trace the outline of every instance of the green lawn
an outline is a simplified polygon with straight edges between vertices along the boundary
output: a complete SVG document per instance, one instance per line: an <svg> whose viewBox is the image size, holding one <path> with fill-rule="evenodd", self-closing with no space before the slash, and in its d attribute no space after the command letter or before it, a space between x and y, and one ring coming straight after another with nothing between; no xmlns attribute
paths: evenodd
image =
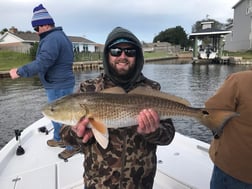
<svg viewBox="0 0 252 189"><path fill-rule="evenodd" d="M241 52L225 52L224 50L224 54L228 56L241 57L244 59L250 59L251 61L252 57L252 51L250 50L251 51Z"/></svg>
<svg viewBox="0 0 252 189"><path fill-rule="evenodd" d="M28 54L15 52L5 51L0 51L0 71L7 71L15 67L19 67L23 65L28 63L28 62L32 61L30 55ZM144 55L145 58L159 58L172 56L174 55L169 54L166 52L145 52ZM79 61L92 60L96 61L95 60L101 57L100 53L99 56L96 54L92 55L92 53L88 53L87 55L83 55L79 54L78 56L75 56L75 59ZM249 51L245 52L239 52L235 53L229 52L224 52L225 55L230 56L234 56L243 57L243 59L252 59L252 51Z"/></svg>
<svg viewBox="0 0 252 189"><path fill-rule="evenodd" d="M14 52L6 51L0 51L0 71L5 71L15 67L18 67L27 63L31 61L31 59L29 55L27 54Z"/></svg>
<svg viewBox="0 0 252 189"><path fill-rule="evenodd" d="M19 67L23 65L28 63L28 62L32 61L29 54L20 53L7 51L0 51L0 71L7 71L15 67ZM95 54L90 56L91 53L86 54L80 54L77 56L75 56L75 59L77 59L77 61L94 60L94 61L99 59L101 56L102 55L98 56ZM171 56L165 52L152 52L150 53L144 53L144 57L147 58L155 58Z"/></svg>
<svg viewBox="0 0 252 189"><path fill-rule="evenodd" d="M168 57L173 55L166 53L168 52L145 52L144 54L144 58L155 58Z"/></svg>

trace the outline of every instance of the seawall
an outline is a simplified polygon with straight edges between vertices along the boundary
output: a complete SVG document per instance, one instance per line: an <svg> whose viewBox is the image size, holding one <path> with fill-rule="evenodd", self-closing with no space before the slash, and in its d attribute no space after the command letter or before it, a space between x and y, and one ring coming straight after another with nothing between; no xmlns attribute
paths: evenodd
<svg viewBox="0 0 252 189"><path fill-rule="evenodd" d="M73 70L75 71L82 70L99 70L103 69L102 60L98 61L90 61L78 62L74 62L73 66ZM169 57L157 58L153 58L145 59L146 64L147 62L160 61L164 60L177 59L178 57L176 56L174 57ZM0 78L10 78L9 71L0 71Z"/></svg>

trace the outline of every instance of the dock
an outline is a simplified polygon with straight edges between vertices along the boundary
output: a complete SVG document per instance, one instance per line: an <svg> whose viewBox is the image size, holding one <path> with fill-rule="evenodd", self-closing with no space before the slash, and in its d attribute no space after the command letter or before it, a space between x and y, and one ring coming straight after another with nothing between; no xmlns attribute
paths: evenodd
<svg viewBox="0 0 252 189"><path fill-rule="evenodd" d="M9 78L10 77L9 72L10 71L0 71L0 78Z"/></svg>
<svg viewBox="0 0 252 189"><path fill-rule="evenodd" d="M75 71L92 70L102 70L103 68L103 66L102 61L87 61L83 62L74 62L73 65L73 70ZM10 78L9 71L0 71L0 78Z"/></svg>
<svg viewBox="0 0 252 189"><path fill-rule="evenodd" d="M102 70L103 68L103 66L102 61L87 61L83 62L74 62L73 66L73 70L75 71L82 70Z"/></svg>
<svg viewBox="0 0 252 189"><path fill-rule="evenodd" d="M222 56L222 57L214 59L195 59L191 62L194 64L224 64L237 65L241 64L239 65L252 65L252 60L245 60L241 57Z"/></svg>

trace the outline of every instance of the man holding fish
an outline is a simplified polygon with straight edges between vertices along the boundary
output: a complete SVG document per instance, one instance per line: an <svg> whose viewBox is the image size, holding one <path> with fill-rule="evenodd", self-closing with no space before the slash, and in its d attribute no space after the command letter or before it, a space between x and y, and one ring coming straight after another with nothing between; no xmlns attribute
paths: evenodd
<svg viewBox="0 0 252 189"><path fill-rule="evenodd" d="M63 126L61 130L61 137L67 142L75 145L80 144L82 148L85 157L84 164L85 173L84 178L85 188L143 188L145 189L152 188L156 169L156 151L157 145L168 145L173 139L175 131L171 118L160 121L159 114L153 109L141 109L137 118L137 124L121 128L108 128L109 142L102 145L108 134L100 135L100 143L97 142L97 138L93 138L95 132L104 130L98 128L100 123L94 119L95 112L91 115L86 116L74 126ZM79 93L110 91L113 92L120 88L122 93L127 93L140 86L156 90L160 90L160 84L148 79L142 74L142 70L144 63L144 59L141 44L135 35L129 31L120 27L116 27L108 36L105 45L103 59L104 73L92 80L86 81L80 84ZM91 130L89 126L91 124L97 128ZM111 114L115 113L111 109Z"/></svg>
<svg viewBox="0 0 252 189"><path fill-rule="evenodd" d="M211 129L216 137L221 136L224 125L233 117L239 115L238 113L231 111L216 109L197 108L191 107L189 102L179 97L166 93L161 92L159 84L146 78L142 73L144 61L141 45L138 39L129 31L123 28L116 27L109 35L105 43L103 59L104 72L96 78L84 82L80 84L79 93L69 95L44 106L41 112L47 117L52 120L65 124L61 130L61 136L65 143L75 146L81 146L85 158L84 165L85 171L84 176L85 188L152 188L156 169L156 151L157 145L168 145L173 139L175 131L171 118L179 116L190 117L198 119L202 124Z"/></svg>

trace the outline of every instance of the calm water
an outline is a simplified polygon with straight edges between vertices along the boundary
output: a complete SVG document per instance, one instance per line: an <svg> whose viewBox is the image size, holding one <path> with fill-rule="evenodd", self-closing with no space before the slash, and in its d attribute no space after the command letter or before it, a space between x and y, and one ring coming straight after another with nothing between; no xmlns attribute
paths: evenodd
<svg viewBox="0 0 252 189"><path fill-rule="evenodd" d="M203 107L206 99L211 96L222 83L228 74L239 71L249 69L249 66L241 65L237 66L223 65L203 65L181 64L178 61L177 64L169 64L172 63L167 61L153 64L148 63L144 67L143 72L148 78L161 82L162 90L187 99L195 107ZM0 79L0 149L12 138L14 137L14 129L23 129L38 119L42 117L40 109L47 99L46 98L45 92L37 78L31 78L29 79L20 79L16 80L6 79ZM174 122L177 131L188 136L207 142L211 141L211 132L195 120L187 119L175 119ZM97 71L75 72L76 80L76 89L77 89L79 82L96 76L100 73Z"/></svg>

